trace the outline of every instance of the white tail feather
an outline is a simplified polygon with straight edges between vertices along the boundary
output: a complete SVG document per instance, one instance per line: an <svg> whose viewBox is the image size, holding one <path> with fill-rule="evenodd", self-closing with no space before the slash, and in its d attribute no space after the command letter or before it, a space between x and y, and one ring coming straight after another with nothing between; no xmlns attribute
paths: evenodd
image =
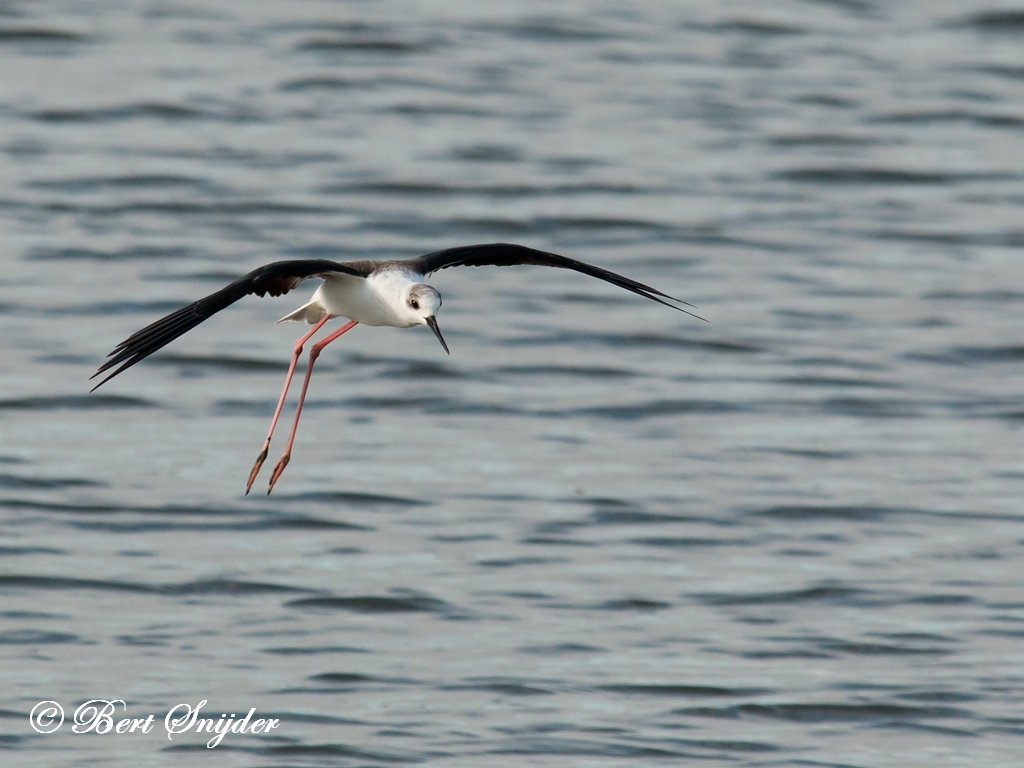
<svg viewBox="0 0 1024 768"><path fill-rule="evenodd" d="M327 314L323 306L316 298L291 313L283 317L277 321L279 323L287 321L304 321L308 324L312 325L319 321Z"/></svg>

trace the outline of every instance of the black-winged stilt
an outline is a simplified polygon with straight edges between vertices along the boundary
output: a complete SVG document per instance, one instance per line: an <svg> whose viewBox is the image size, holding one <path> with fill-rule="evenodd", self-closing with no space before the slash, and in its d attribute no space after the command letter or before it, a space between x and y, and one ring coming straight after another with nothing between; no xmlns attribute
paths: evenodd
<svg viewBox="0 0 1024 768"><path fill-rule="evenodd" d="M491 266L536 265L568 269L601 279L649 299L703 320L677 305L694 306L634 280L593 265L519 245L498 243L456 247L405 260L365 260L344 262L316 259L280 261L258 268L220 290L166 316L135 333L116 347L91 378L119 366L92 389L96 388L248 294L279 296L289 292L307 278L323 279L310 301L280 320L300 320L315 326L295 343L286 378L266 439L250 474L246 491L247 495L268 453L270 441L278 420L304 344L332 317L348 318L347 324L313 344L286 450L273 469L268 490L269 495L289 461L314 362L324 347L358 324L406 328L424 324L431 328L447 354L449 351L435 319L442 300L437 290L421 281L424 276L441 269L458 266Z"/></svg>

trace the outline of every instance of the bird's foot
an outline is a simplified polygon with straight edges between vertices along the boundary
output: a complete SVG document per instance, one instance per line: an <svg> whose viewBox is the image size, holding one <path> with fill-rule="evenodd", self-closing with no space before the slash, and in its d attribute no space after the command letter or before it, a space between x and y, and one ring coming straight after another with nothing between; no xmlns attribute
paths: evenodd
<svg viewBox="0 0 1024 768"><path fill-rule="evenodd" d="M267 493L269 495L272 491L277 481L290 461L290 454L286 453L280 458L275 466L271 476Z"/></svg>
<svg viewBox="0 0 1024 768"><path fill-rule="evenodd" d="M269 443L269 438L265 443L261 452L258 456L250 473L247 484L245 495L248 495L255 480L262 466L268 455Z"/></svg>

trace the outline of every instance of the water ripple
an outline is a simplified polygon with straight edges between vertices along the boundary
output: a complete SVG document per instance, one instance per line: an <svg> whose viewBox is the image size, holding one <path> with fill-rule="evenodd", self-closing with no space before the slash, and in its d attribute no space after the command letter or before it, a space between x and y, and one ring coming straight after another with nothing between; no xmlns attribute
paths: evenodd
<svg viewBox="0 0 1024 768"><path fill-rule="evenodd" d="M433 763L836 765L1019 765L1024 475L1019 365L1024 360L1020 132L1022 10L993 4L828 2L588 4L585 13L537 0L451 13L428 3L33 3L0 3L2 280L0 286L1 379L0 538L5 722L23 723L0 740L14 763L82 762L55 742L24 735L32 702L123 697L135 716L206 698L212 715L249 710L282 720L272 735L230 734L218 748L232 760L283 765ZM242 496L238 484L264 431L296 331L271 324L295 298L243 301L208 326L111 390L87 394L98 355L137 326L281 258L402 258L465 243L511 239L613 269L701 305L704 324L600 284L539 268L446 271L444 312L461 348L456 357L424 356L419 333L356 334L322 359L292 463L271 495ZM199 735L165 744L142 736L117 740L127 764L152 764L154 748L188 760L210 752ZM343 422L358 422L342 441L322 437ZM203 393L180 384L199 375Z"/></svg>

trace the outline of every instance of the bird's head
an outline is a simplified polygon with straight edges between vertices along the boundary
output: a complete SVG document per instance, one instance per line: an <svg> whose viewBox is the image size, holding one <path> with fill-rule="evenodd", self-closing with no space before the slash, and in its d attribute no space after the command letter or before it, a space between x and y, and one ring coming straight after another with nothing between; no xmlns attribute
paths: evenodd
<svg viewBox="0 0 1024 768"><path fill-rule="evenodd" d="M438 291L431 286L421 283L412 285L409 289L405 299L405 309L417 323L429 326L436 336L446 352L450 354L449 350L440 332L436 319L436 313L443 302Z"/></svg>

